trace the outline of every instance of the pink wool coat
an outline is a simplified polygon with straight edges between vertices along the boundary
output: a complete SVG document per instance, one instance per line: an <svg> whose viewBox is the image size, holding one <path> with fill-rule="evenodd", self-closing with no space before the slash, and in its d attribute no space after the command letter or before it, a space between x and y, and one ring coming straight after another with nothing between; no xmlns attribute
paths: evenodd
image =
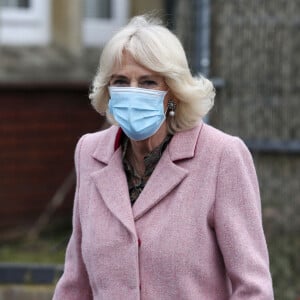
<svg viewBox="0 0 300 300"><path fill-rule="evenodd" d="M67 249L64 274L57 284L54 300L84 300L89 299L104 300L199 300L273 300L272 284L269 270L267 249L262 226L260 199L256 175L252 159L246 147L240 139L230 136L202 123L191 130L175 134L135 204L131 207L125 173L122 168L122 147L115 148L115 139L118 129L115 125L105 131L86 135L79 141L76 149L75 160L77 172L77 186L74 205L73 224L73 232Z"/></svg>

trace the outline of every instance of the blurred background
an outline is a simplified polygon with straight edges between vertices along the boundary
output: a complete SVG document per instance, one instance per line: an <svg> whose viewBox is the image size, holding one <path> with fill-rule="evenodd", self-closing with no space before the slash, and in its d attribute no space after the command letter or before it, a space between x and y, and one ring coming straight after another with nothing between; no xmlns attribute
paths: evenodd
<svg viewBox="0 0 300 300"><path fill-rule="evenodd" d="M234 0L230 1L214 0L6 0L0 0L0 200L0 299L51 299L55 283L63 269L65 247L70 236L72 207L75 179L73 164L73 155L76 142L82 134L103 129L108 126L104 118L92 110L88 97L88 91L96 70L102 47L109 38L134 15L151 12L161 17L167 26L179 36L186 50L190 66L194 74L201 73L214 81L217 92L215 105L206 121L216 127L231 134L240 136L246 143L253 154L261 189L264 227L270 254L270 262L276 300L300 300L300 290L300 101L299 96L300 86L299 61L300 45L299 27L300 23L300 0Z"/></svg>

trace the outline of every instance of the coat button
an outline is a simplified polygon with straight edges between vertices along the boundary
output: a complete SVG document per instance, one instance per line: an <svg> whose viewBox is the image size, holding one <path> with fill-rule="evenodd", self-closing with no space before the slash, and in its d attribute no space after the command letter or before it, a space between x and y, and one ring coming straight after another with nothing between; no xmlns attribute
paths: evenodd
<svg viewBox="0 0 300 300"><path fill-rule="evenodd" d="M141 245L141 241L139 237L138 239L138 245L140 248Z"/></svg>

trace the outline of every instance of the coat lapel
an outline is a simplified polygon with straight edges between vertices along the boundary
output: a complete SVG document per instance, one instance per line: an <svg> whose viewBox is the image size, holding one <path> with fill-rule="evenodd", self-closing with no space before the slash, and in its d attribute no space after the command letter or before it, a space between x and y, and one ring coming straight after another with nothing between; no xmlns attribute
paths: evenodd
<svg viewBox="0 0 300 300"><path fill-rule="evenodd" d="M105 144L105 137L102 141L101 145L99 144L93 155L94 158L100 162L107 165L91 175L99 193L108 208L115 217L131 232L136 236L134 221L129 197L127 181L125 173L122 170L122 158L120 146L115 152L113 149L113 144L111 141L111 136L115 136L116 132L115 130L108 140Z"/></svg>
<svg viewBox="0 0 300 300"><path fill-rule="evenodd" d="M167 148L163 154L142 192L133 207L131 207L126 176L123 170L122 162L121 147L114 151L111 136L116 136L117 129L111 129L107 137L103 139L101 145L99 144L93 156L97 160L102 163L107 166L91 174L97 188L106 205L115 217L131 232L136 236L135 226L134 222L140 218L152 208L156 205L168 194L181 183L184 178L188 175L188 171L175 163L183 159L193 158L198 138L203 124L192 129L175 134Z"/></svg>
<svg viewBox="0 0 300 300"><path fill-rule="evenodd" d="M188 173L188 171L175 165L171 160L169 155L165 152L157 165L143 190L139 196L133 207L133 211L134 219L136 220L140 218L159 202L177 186L185 178Z"/></svg>
<svg viewBox="0 0 300 300"><path fill-rule="evenodd" d="M192 158L194 155L196 144L202 124L200 126L188 131L177 133L172 139L153 172L142 192L133 207L133 212L134 220L137 220L150 210L150 209L156 205L180 183L188 174L188 170L178 166L175 162L184 159Z"/></svg>

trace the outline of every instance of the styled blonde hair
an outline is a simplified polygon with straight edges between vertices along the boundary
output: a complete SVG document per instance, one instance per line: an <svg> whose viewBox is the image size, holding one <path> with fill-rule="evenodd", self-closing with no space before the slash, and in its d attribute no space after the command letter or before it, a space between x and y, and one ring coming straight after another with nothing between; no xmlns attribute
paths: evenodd
<svg viewBox="0 0 300 300"><path fill-rule="evenodd" d="M113 71L117 66L121 66L124 51L128 52L135 60L138 63L148 69L159 74L164 77L165 81L173 95L177 104L175 117L167 117L168 128L171 133L192 128L198 124L201 119L212 107L214 103L215 90L211 82L202 76L193 77L189 68L184 50L179 40L175 35L162 25L159 20L144 15L132 18L128 25L123 28L113 36L103 49L97 73L94 79L90 96L94 108L101 114L106 113L109 120L113 123L115 122L107 110L109 98L108 87Z"/></svg>

